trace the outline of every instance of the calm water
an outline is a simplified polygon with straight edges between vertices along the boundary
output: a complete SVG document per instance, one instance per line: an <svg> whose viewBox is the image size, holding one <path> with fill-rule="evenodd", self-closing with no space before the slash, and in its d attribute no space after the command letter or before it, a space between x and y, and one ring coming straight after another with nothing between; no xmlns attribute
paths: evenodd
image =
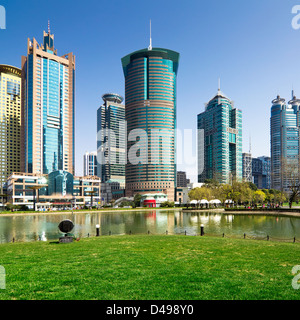
<svg viewBox="0 0 300 320"><path fill-rule="evenodd" d="M100 235L108 235L110 231L112 235L133 234L147 234L149 230L153 234L166 234L166 230L170 234L184 234L186 230L187 235L200 234L200 228L202 223L205 228L205 233L217 235L227 235L242 236L245 232L247 236L260 237L264 237L268 236L280 239L291 239L295 237L300 240L300 218L242 215L244 216L225 215L218 213L186 213L170 211L146 211L134 212L115 213L94 213L82 214L84 213L46 215L26 216L0 216L0 243L11 242L14 237L16 241L37 241L40 237L41 241L56 240L62 235L58 228L58 224L65 219L71 219L76 226L72 232L76 237L96 236L96 224L100 224Z"/></svg>

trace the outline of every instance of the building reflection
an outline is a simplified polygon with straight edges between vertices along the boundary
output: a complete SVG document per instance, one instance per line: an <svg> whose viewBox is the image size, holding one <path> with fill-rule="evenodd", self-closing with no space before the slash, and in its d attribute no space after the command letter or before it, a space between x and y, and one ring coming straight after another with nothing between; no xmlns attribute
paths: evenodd
<svg viewBox="0 0 300 320"><path fill-rule="evenodd" d="M61 221L68 218L74 222L75 227L72 233L77 237L95 236L96 232L96 225L100 224L100 235L108 235L110 231L112 235L130 234L147 234L149 230L153 234L167 234L165 232L181 234L187 231L188 234L199 234L201 225L205 225L205 233L214 235L231 234L235 234L240 236L244 234L255 236L267 236L281 238L291 238L295 237L300 239L300 219L294 218L265 216L243 215L239 216L210 213L185 213L178 211L173 212L152 210L154 211L133 212L91 213L57 214L13 216L0 216L0 243L11 242L13 238L17 241L35 241L39 240L46 241L57 240L61 235L58 226Z"/></svg>

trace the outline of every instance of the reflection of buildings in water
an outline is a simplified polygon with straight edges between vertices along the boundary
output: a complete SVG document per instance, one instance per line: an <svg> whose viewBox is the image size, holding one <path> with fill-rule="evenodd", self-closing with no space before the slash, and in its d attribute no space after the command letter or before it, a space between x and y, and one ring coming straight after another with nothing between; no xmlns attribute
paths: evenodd
<svg viewBox="0 0 300 320"><path fill-rule="evenodd" d="M167 216L167 226L168 230L172 231L173 229L174 231L175 222L175 218L173 213L168 213Z"/></svg>
<svg viewBox="0 0 300 320"><path fill-rule="evenodd" d="M130 216L129 217L126 213L124 214L125 220L125 233L135 232L138 233L144 233L147 225L147 216L146 218L147 213L143 212L144 213L134 213L134 215Z"/></svg>
<svg viewBox="0 0 300 320"><path fill-rule="evenodd" d="M180 212L176 212L175 215L174 222L175 226L183 226L183 218L185 214L186 216L186 212L184 215L180 210Z"/></svg>
<svg viewBox="0 0 300 320"><path fill-rule="evenodd" d="M211 219L212 215L211 213L205 213L200 215L200 220L201 224L208 224L212 221L214 220Z"/></svg>
<svg viewBox="0 0 300 320"><path fill-rule="evenodd" d="M191 213L186 213L182 215L182 224L179 225L182 226L184 226L182 225L186 226L190 224L190 220L192 215Z"/></svg>
<svg viewBox="0 0 300 320"><path fill-rule="evenodd" d="M191 216L190 219L193 224L197 224L199 221L199 216L197 215L193 216Z"/></svg>
<svg viewBox="0 0 300 320"><path fill-rule="evenodd" d="M155 220L156 218L156 211L150 211L152 212L148 212L146 216L147 220L150 219L151 219Z"/></svg>
<svg viewBox="0 0 300 320"><path fill-rule="evenodd" d="M149 226L154 227L156 224L156 212L155 210L150 212L149 211L146 215L145 213L146 221L146 225Z"/></svg>
<svg viewBox="0 0 300 320"><path fill-rule="evenodd" d="M220 226L222 218L222 215L218 214L210 213L189 213L189 215L187 219L187 221L185 221L185 225L199 226L202 224L212 226Z"/></svg>
<svg viewBox="0 0 300 320"><path fill-rule="evenodd" d="M222 217L222 216L218 214L215 214L211 216L211 222L212 220L215 224L219 225L221 221Z"/></svg>
<svg viewBox="0 0 300 320"><path fill-rule="evenodd" d="M264 216L242 215L233 215L197 213L193 213L189 214L180 212L159 212L152 211L141 213L102 213L74 214L73 219L71 214L59 214L18 216L0 217L0 242L11 242L14 237L16 241L37 241L41 236L41 240L46 241L53 239L57 239L61 234L58 228L58 224L65 219L69 219L75 222L75 228L73 234L80 237L87 237L88 233L93 236L96 234L96 224L101 224L100 235L108 235L110 230L113 235L129 234L130 230L134 234L138 234L145 233L149 230L154 233L159 233L164 234L166 230L173 232L183 233L186 230L188 234L199 233L201 224L205 224L205 232L208 234L234 233L240 235L244 233L248 235L261 236L268 235L275 238L290 239L295 237L300 240L300 219L295 218ZM154 223L153 227L150 223Z"/></svg>
<svg viewBox="0 0 300 320"><path fill-rule="evenodd" d="M156 219L156 223L157 227L169 226L168 225L168 215L160 213L161 214L157 215Z"/></svg>
<svg viewBox="0 0 300 320"><path fill-rule="evenodd" d="M84 223L85 225L89 225L93 224L91 222L91 214L85 214L84 219ZM97 223L94 224L99 224L100 226L100 219L96 219L98 218L95 219ZM76 223L77 221L77 217L81 217L78 215L76 215Z"/></svg>
<svg viewBox="0 0 300 320"><path fill-rule="evenodd" d="M46 233L47 232L43 231L41 237L41 241L47 241Z"/></svg>
<svg viewBox="0 0 300 320"><path fill-rule="evenodd" d="M226 217L226 222L228 223L232 223L234 219L234 216L232 215L228 215L224 216Z"/></svg>
<svg viewBox="0 0 300 320"><path fill-rule="evenodd" d="M41 238L43 231L41 230L47 230L48 226L47 225L47 221L46 216L40 216L42 217L31 215L33 216L25 216L27 217L19 216L11 217L9 226L10 228L9 236L6 237L7 241L12 241L14 237L15 241L21 241L25 242L26 241L37 240Z"/></svg>

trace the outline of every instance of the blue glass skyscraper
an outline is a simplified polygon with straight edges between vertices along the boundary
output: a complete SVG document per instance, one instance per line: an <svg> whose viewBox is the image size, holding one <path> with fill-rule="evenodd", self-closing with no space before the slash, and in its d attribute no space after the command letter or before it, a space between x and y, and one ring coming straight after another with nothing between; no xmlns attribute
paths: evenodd
<svg viewBox="0 0 300 320"><path fill-rule="evenodd" d="M121 189L125 189L125 154L126 150L125 133L125 107L122 103L124 98L119 95L112 93L107 93L102 96L104 103L97 109L97 162L98 160L97 175L101 178L102 182L106 182L118 184Z"/></svg>
<svg viewBox="0 0 300 320"><path fill-rule="evenodd" d="M272 101L271 116L271 182L272 188L283 191L289 191L289 182L288 171L294 170L294 174L298 175L299 169L299 140L300 118L300 100L293 96L292 100L286 104L286 101L278 95L277 98Z"/></svg>
<svg viewBox="0 0 300 320"><path fill-rule="evenodd" d="M48 33L44 32L44 36L43 45L39 45L35 39L32 40L28 39L28 48L27 57L22 57L22 82L24 94L22 102L23 145L22 156L23 172L47 174L57 170L64 170L74 174L74 122L75 100L74 93L75 79L75 57L72 53L59 57L54 47L54 35L50 35L50 29Z"/></svg>

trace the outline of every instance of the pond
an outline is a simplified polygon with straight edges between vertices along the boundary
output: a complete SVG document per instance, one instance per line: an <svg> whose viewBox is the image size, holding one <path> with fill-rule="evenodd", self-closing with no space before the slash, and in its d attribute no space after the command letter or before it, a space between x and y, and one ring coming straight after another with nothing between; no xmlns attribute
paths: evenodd
<svg viewBox="0 0 300 320"><path fill-rule="evenodd" d="M12 240L25 242L30 241L49 241L58 240L62 235L58 228L59 223L64 219L68 219L72 220L75 226L72 232L75 236L81 238L96 235L96 225L100 224L100 235L149 234L167 234L177 234L200 235L201 226L203 223L205 233L211 235L222 236L223 232L226 236L232 236L243 237L244 233L250 237L264 238L268 235L272 238L285 240L295 238L300 241L300 218L248 215L225 215L221 213L202 212L200 213L184 213L180 211L154 211L101 212L64 214L45 214L10 216L0 215L0 243L12 242Z"/></svg>

